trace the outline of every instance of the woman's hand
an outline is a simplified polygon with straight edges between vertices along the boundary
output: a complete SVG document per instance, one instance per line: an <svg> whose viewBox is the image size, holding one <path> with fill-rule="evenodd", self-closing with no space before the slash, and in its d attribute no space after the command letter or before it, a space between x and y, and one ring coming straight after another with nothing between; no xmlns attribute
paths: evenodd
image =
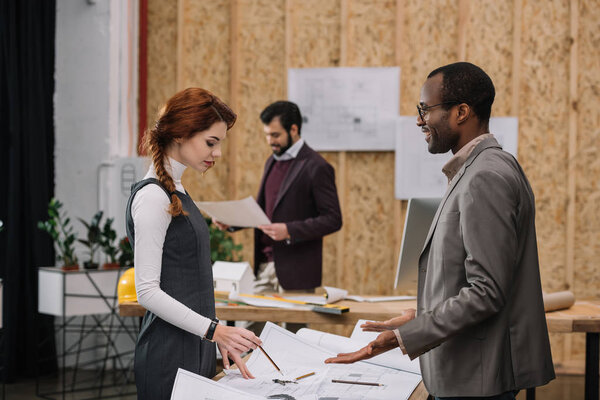
<svg viewBox="0 0 600 400"><path fill-rule="evenodd" d="M224 369L230 369L229 356L238 367L242 375L246 379L254 379L255 377L251 374L244 361L241 357L239 353L234 352L230 352L223 346L217 343L220 352L223 358L223 363Z"/></svg>
<svg viewBox="0 0 600 400"><path fill-rule="evenodd" d="M231 226L222 223L213 219L212 221L218 229L222 231L226 231Z"/></svg>
<svg viewBox="0 0 600 400"><path fill-rule="evenodd" d="M241 358L241 354L251 349L256 349L257 346L262 344L262 341L252 332L246 329L236 327L232 327L218 324L214 333L213 339L218 345L223 358L224 368L229 369L229 361L226 357L230 357L238 367L244 378L254 378Z"/></svg>
<svg viewBox="0 0 600 400"><path fill-rule="evenodd" d="M400 316L390 319L386 321L368 321L360 326L364 331L375 332L382 332L388 330L392 330L396 329L404 324L409 321L415 318L416 310L412 309L406 309L401 312Z"/></svg>

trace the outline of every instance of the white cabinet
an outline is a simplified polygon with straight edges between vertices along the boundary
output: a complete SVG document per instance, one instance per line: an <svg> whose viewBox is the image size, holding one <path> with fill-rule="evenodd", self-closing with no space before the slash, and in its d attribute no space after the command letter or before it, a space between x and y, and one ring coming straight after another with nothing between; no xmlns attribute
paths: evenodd
<svg viewBox="0 0 600 400"><path fill-rule="evenodd" d="M43 314L66 317L72 316L110 313L116 304L117 284L122 270L88 270L64 271L57 267L39 267L38 272L38 311Z"/></svg>

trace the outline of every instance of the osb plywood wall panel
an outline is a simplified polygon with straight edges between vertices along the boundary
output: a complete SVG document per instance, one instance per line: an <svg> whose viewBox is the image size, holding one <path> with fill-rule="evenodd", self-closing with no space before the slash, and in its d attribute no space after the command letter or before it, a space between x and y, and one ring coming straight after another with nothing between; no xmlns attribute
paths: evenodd
<svg viewBox="0 0 600 400"><path fill-rule="evenodd" d="M287 26L288 48L286 52L288 67L293 68L339 67L340 59L340 50L341 7L339 1L331 1L311 0L304 2L301 7L295 6L295 2L288 0ZM341 254L337 248L339 232L324 238L323 261L323 285L338 286L336 271L337 259ZM336 169L336 179L339 179L338 160L338 153L321 153L327 161Z"/></svg>
<svg viewBox="0 0 600 400"><path fill-rule="evenodd" d="M147 122L146 126L150 127L154 126L158 110L176 90L177 50L177 0L148 0L148 9L147 44L148 51L147 66L148 81L147 92Z"/></svg>
<svg viewBox="0 0 600 400"><path fill-rule="evenodd" d="M395 254L393 208L393 176L394 158L392 152L373 153L349 152L346 156L345 186L348 192L343 213L347 216L342 234L344 235L344 269L341 285L356 293L390 293L393 288L390 284L395 276L394 263ZM394 1L370 0L354 0L347 3L347 59L342 61L348 66L395 66L395 37L396 5Z"/></svg>
<svg viewBox="0 0 600 400"><path fill-rule="evenodd" d="M579 296L597 297L600 289L600 142L600 57L597 52L600 47L600 32L597 25L600 20L600 8L597 1L581 1L579 10L578 51L578 95L576 106L579 112L577 149L575 157L576 201L576 223L575 238L576 248L574 260L574 282L573 289ZM584 359L585 337L582 333L574 338L570 353L573 358Z"/></svg>
<svg viewBox="0 0 600 400"><path fill-rule="evenodd" d="M519 66L521 75L519 94L519 158L532 185L536 198L536 220L543 288L547 291L566 290L566 231L568 132L569 20L568 1L542 3L534 1L524 1L522 12L522 54ZM551 334L551 344L555 361L569 358L564 352L571 339L559 334Z"/></svg>
<svg viewBox="0 0 600 400"><path fill-rule="evenodd" d="M565 289L566 259L566 236L568 121L569 31L569 5L567 0L547 2L523 1L521 81L519 104L519 158L531 182L536 197L538 241L543 286L548 291Z"/></svg>
<svg viewBox="0 0 600 400"><path fill-rule="evenodd" d="M180 47L180 63L179 70L181 75L178 80L181 89L189 87L201 87L210 91L227 103L230 95L229 85L230 71L230 9L228 0L212 1L196 1L186 0L179 3L182 8L183 23L179 28L182 36L178 42ZM229 197L227 191L228 169L224 167L228 157L227 146L229 140L225 139L222 150L223 156L217 160L216 167L207 172L204 177L190 168L184 173L183 182L191 196L196 200L225 200Z"/></svg>
<svg viewBox="0 0 600 400"><path fill-rule="evenodd" d="M515 110L520 122L519 157L536 194L538 237L543 286L546 291L562 290L571 285L577 297L598 296L600 241L600 41L597 25L600 13L596 0L578 0L577 59L576 128L569 128L569 98L571 43L570 33L571 1L494 0L434 0L425 4L419 0L221 0L217 2L181 1L183 26L177 25L178 1L149 1L148 119L151 126L157 106L175 92L179 69L181 84L205 86L230 102L240 118L228 139L221 163L203 179L186 174L186 185L191 185L193 197L217 200L256 195L265 159L270 155L257 114L269 103L285 97L286 67L377 66L401 66L400 114L413 116L425 76L435 67L462 59L481 65L492 77L498 92L492 115L512 115ZM405 204L393 199L393 153L339 153L331 152L322 154L334 167L343 209L344 229L324 240L324 284L344 286L354 292L391 293ZM557 361L579 358L582 354L581 338L571 339L572 335L552 335L553 354ZM248 229L233 236L245 246L244 259L252 260L252 235ZM567 249L567 223L575 225L574 255L571 264ZM574 173L569 174L569 138L575 139ZM567 213L570 198L575 199L574 217L570 220ZM568 182L575 180L575 191L568 192ZM177 61L177 43L181 48L181 65Z"/></svg>
<svg viewBox="0 0 600 400"><path fill-rule="evenodd" d="M511 112L513 45L513 18L514 6L513 1L480 0L475 4L470 4L468 11L468 21L464 26L466 33L466 56L464 61L468 61L480 66L489 74L494 83L496 90L496 95L493 107L492 114L496 116L508 116Z"/></svg>
<svg viewBox="0 0 600 400"><path fill-rule="evenodd" d="M579 49L578 55L579 73L578 79L579 91L579 97L577 101L577 107L579 111L578 130L578 140L576 160L576 182L577 186L576 199L577 218L576 223L576 236L577 250L575 254L575 276L574 289L583 296L598 296L600 289L600 136L600 58L598 53L600 48L600 31L598 27L600 19L600 6L596 0L586 0L581 2L580 10Z"/></svg>
<svg viewBox="0 0 600 400"><path fill-rule="evenodd" d="M245 0L238 2L239 28L239 41L237 50L239 59L239 87L233 89L238 91L239 101L237 108L239 119L234 133L238 152L234 156L237 162L235 197L242 198L251 195L256 197L265 161L270 154L259 117L260 112L271 102L285 97L285 2L269 0ZM250 230L241 233L245 259L253 260L253 240Z"/></svg>
<svg viewBox="0 0 600 400"><path fill-rule="evenodd" d="M339 1L305 0L301 5L292 0L288 0L289 13L287 16L290 41L287 53L289 68L311 68L340 66L340 50L341 9Z"/></svg>
<svg viewBox="0 0 600 400"><path fill-rule="evenodd" d="M428 73L437 67L457 60L457 53L458 31L457 27L458 17L457 0L439 0L427 3L426 8L421 0L402 0L404 10L400 10L403 35L400 40L401 52L400 56L401 76L401 107L400 111L402 115L416 115L416 105L419 101L421 87Z"/></svg>

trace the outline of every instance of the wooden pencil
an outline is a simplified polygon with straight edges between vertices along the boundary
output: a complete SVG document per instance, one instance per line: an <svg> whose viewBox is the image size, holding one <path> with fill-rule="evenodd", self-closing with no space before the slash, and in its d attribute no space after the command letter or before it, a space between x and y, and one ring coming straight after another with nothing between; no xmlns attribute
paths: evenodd
<svg viewBox="0 0 600 400"><path fill-rule="evenodd" d="M272 364L276 369L276 370L280 372L282 376L284 375L283 373L273 360L266 352L263 348L263 347L259 345L258 347L267 358Z"/></svg>
<svg viewBox="0 0 600 400"><path fill-rule="evenodd" d="M375 386L384 386L384 384L378 383L366 382L352 381L342 380L332 379L332 382L335 383L354 384L360 385Z"/></svg>

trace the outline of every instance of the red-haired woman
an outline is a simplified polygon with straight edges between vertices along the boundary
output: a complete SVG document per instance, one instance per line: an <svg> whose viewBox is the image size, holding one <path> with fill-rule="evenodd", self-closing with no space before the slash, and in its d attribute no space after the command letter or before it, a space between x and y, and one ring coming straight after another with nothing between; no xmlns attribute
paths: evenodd
<svg viewBox="0 0 600 400"><path fill-rule="evenodd" d="M135 376L139 399L170 399L177 369L181 368L208 377L215 376L216 350L213 341L219 346L225 367L229 368L228 355L237 364L245 378L253 378L241 359L240 353L253 349L262 342L253 333L245 329L220 325L215 317L214 290L210 254L209 230L201 214L181 183L182 174L188 166L202 173L214 166L216 159L221 156L221 144L236 119L235 113L224 103L208 91L198 88L189 88L174 95L162 109L154 128L145 134L145 148L153 163L144 179L133 186L127 209L127 233L134 250L135 279L138 300L147 310L143 320L135 351Z"/></svg>

